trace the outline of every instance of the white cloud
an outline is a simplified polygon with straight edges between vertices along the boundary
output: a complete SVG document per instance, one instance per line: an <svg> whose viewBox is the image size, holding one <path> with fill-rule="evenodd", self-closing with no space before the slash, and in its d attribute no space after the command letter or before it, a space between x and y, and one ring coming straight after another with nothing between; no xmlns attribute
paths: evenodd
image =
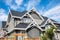
<svg viewBox="0 0 60 40"><path fill-rule="evenodd" d="M23 1L24 0L15 0L15 2L17 5L21 5Z"/></svg>
<svg viewBox="0 0 60 40"><path fill-rule="evenodd" d="M56 15L49 18L56 19L60 19L60 15Z"/></svg>
<svg viewBox="0 0 60 40"><path fill-rule="evenodd" d="M16 10L19 8L20 8L20 6L12 5L11 4L10 8Z"/></svg>
<svg viewBox="0 0 60 40"><path fill-rule="evenodd" d="M44 16L51 17L49 18L53 19L57 21L60 21L60 5L57 5L57 6L49 10L44 13Z"/></svg>
<svg viewBox="0 0 60 40"><path fill-rule="evenodd" d="M7 21L7 15L5 10L1 8L0 11L0 21Z"/></svg>
<svg viewBox="0 0 60 40"><path fill-rule="evenodd" d="M12 0L5 0L6 5L11 6L12 4Z"/></svg>
<svg viewBox="0 0 60 40"><path fill-rule="evenodd" d="M50 0L46 7L46 9L48 9L56 5L51 5L55 3L53 2L56 0L51 0L51 2Z"/></svg>
<svg viewBox="0 0 60 40"><path fill-rule="evenodd" d="M46 7L47 10L54 7L58 5L60 5L60 4L59 0L47 0L49 1Z"/></svg>
<svg viewBox="0 0 60 40"><path fill-rule="evenodd" d="M20 6L23 2L23 0L13 0L15 1L11 0L5 0L6 5L7 5L12 9L16 10L20 8ZM15 5L15 3L16 3L16 4Z"/></svg>
<svg viewBox="0 0 60 40"><path fill-rule="evenodd" d="M48 14L48 16L60 14L60 5L58 6L57 6L49 10L44 13L44 16L47 16Z"/></svg>
<svg viewBox="0 0 60 40"><path fill-rule="evenodd" d="M36 6L40 1L41 0L28 0L30 1L26 4L25 5L27 8L27 10L31 9L31 8Z"/></svg>

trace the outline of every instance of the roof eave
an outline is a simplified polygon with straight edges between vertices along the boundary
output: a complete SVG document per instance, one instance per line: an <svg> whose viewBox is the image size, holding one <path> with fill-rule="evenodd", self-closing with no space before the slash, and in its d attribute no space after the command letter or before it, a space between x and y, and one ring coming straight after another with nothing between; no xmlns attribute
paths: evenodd
<svg viewBox="0 0 60 40"><path fill-rule="evenodd" d="M16 18L20 18L21 19L23 17L13 16L11 17Z"/></svg>

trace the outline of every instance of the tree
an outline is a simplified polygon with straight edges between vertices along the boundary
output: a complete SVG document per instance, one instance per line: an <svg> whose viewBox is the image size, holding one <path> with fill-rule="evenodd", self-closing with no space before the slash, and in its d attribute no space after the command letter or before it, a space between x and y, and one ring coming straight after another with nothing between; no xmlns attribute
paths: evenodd
<svg viewBox="0 0 60 40"><path fill-rule="evenodd" d="M41 35L41 40L52 40L52 39L54 35L54 29L55 29L57 28L52 25L50 27L51 28L46 29L44 34L43 35L42 37Z"/></svg>
<svg viewBox="0 0 60 40"><path fill-rule="evenodd" d="M54 35L54 29L56 29L56 27L55 27L52 25L51 24L50 28L49 28L45 31L45 35L51 40L52 40L52 38Z"/></svg>

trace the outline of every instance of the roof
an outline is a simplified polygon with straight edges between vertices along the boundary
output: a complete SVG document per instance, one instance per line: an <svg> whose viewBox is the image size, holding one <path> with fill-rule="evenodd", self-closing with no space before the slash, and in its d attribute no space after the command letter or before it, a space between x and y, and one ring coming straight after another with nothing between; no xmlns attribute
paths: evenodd
<svg viewBox="0 0 60 40"><path fill-rule="evenodd" d="M7 21L2 21L2 28L5 28L6 22Z"/></svg>
<svg viewBox="0 0 60 40"><path fill-rule="evenodd" d="M24 15L27 11L25 10L21 12L16 11L12 10L11 9L11 14L14 16L19 16L20 17ZM26 23L18 23L20 24L16 25L16 28L25 28L30 24ZM47 19L48 19L50 18L40 15L42 16L44 20L39 26L44 25L46 23ZM52 19L50 19L53 23L56 22L58 22ZM23 26L22 27L22 25L23 25Z"/></svg>
<svg viewBox="0 0 60 40"><path fill-rule="evenodd" d="M20 17L24 15L27 11L25 10L21 12L16 11L14 10L10 10L12 15L15 16L16 16Z"/></svg>
<svg viewBox="0 0 60 40"><path fill-rule="evenodd" d="M41 15L45 21L46 20L49 18Z"/></svg>
<svg viewBox="0 0 60 40"><path fill-rule="evenodd" d="M56 25L60 25L60 23L53 23Z"/></svg>
<svg viewBox="0 0 60 40"><path fill-rule="evenodd" d="M42 16L44 20L39 26L44 25L48 18L44 16L40 15Z"/></svg>
<svg viewBox="0 0 60 40"><path fill-rule="evenodd" d="M21 17L22 16L26 13L28 12L25 10L21 12L13 10L10 10L12 15L15 16ZM44 18L45 21L49 18L47 17L40 15ZM58 22L52 19L51 20L51 21L56 22Z"/></svg>
<svg viewBox="0 0 60 40"><path fill-rule="evenodd" d="M20 24L16 25L16 28L25 28L30 24L28 23L18 23Z"/></svg>
<svg viewBox="0 0 60 40"><path fill-rule="evenodd" d="M43 16L41 15L44 19L45 20L50 19L48 17ZM53 21L51 22L58 22L52 19L49 20Z"/></svg>
<svg viewBox="0 0 60 40"><path fill-rule="evenodd" d="M50 18L40 15L42 16L44 20L41 24L42 25L38 25L40 26L45 24L47 20L48 19ZM53 23L57 22L58 25L58 22L52 19L50 19Z"/></svg>

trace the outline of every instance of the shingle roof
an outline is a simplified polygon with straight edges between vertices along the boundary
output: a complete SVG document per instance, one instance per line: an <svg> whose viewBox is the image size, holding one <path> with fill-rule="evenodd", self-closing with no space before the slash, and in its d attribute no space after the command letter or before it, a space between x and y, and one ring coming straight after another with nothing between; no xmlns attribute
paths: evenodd
<svg viewBox="0 0 60 40"><path fill-rule="evenodd" d="M51 21L56 22L58 22L52 19L51 20Z"/></svg>
<svg viewBox="0 0 60 40"><path fill-rule="evenodd" d="M16 28L25 28L30 24L28 23L18 23L20 24L16 25Z"/></svg>
<svg viewBox="0 0 60 40"><path fill-rule="evenodd" d="M60 23L55 23L53 24L60 25Z"/></svg>
<svg viewBox="0 0 60 40"><path fill-rule="evenodd" d="M49 19L49 18L48 17L42 16L44 19L45 20ZM54 22L58 22L56 21L52 19L51 18L50 20Z"/></svg>
<svg viewBox="0 0 60 40"><path fill-rule="evenodd" d="M6 22L7 21L2 21L2 28L5 28Z"/></svg>
<svg viewBox="0 0 60 40"><path fill-rule="evenodd" d="M20 17L24 15L27 11L25 10L21 12L16 11L14 10L10 10L12 15L15 16L19 16Z"/></svg>
<svg viewBox="0 0 60 40"><path fill-rule="evenodd" d="M49 18L41 15L45 21L46 20Z"/></svg>
<svg viewBox="0 0 60 40"><path fill-rule="evenodd" d="M42 25L44 25L47 20L48 19L50 18L40 15L42 16L44 20L41 24ZM50 19L53 23L56 22L58 22L52 19Z"/></svg>

